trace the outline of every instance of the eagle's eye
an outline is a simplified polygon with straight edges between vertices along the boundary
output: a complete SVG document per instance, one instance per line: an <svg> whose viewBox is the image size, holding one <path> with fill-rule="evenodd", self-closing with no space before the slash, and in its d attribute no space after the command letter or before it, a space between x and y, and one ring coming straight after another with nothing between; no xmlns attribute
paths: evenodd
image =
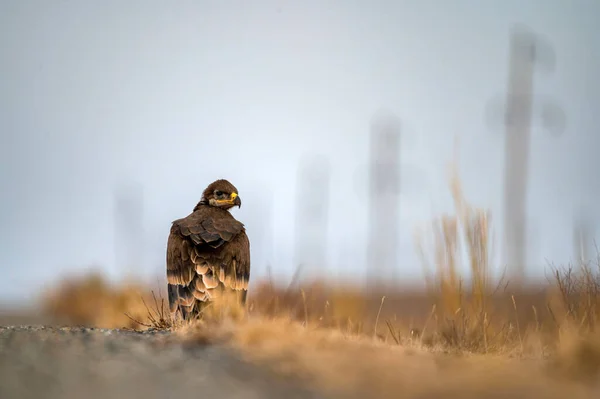
<svg viewBox="0 0 600 399"><path fill-rule="evenodd" d="M214 193L215 197L221 197L225 194L222 191L218 190L217 189Z"/></svg>

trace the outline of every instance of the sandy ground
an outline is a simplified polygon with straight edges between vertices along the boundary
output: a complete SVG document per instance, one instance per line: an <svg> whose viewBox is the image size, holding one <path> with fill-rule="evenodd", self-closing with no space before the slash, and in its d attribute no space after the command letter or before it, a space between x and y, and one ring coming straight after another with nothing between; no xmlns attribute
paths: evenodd
<svg viewBox="0 0 600 399"><path fill-rule="evenodd" d="M245 362L228 350L217 346L185 347L171 339L167 333L154 331L141 333L123 330L80 328L64 328L37 326L5 326L7 321L17 320L2 317L0 331L0 398L5 399L45 398L49 399L142 398L212 398L268 399L272 398L301 399L322 397L305 390L300 385Z"/></svg>

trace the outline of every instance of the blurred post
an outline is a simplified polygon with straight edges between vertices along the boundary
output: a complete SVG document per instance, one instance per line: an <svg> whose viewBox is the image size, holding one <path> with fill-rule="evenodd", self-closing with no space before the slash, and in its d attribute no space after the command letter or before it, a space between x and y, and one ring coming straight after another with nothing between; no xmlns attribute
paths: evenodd
<svg viewBox="0 0 600 399"><path fill-rule="evenodd" d="M397 281L397 251L399 240L399 216L400 208L399 204L400 182L400 119L391 112L379 112L372 118L370 130L369 213L369 236L367 274L367 287L372 290L379 290L385 286L394 285Z"/></svg>
<svg viewBox="0 0 600 399"><path fill-rule="evenodd" d="M580 210L574 219L573 240L574 252L574 258L575 266L583 266L587 264L591 261L594 250L594 227L589 214L580 209Z"/></svg>
<svg viewBox="0 0 600 399"><path fill-rule="evenodd" d="M528 169L530 146L530 134L532 118L534 65L539 64L546 66L552 66L553 59L547 57L552 51L533 34L520 26L512 30L510 37L510 45L508 83L506 102L505 125L504 225L504 251L505 261L511 283L518 285L526 278L527 246L526 233L527 229L526 222L527 218L526 209L527 187L529 175Z"/></svg>
<svg viewBox="0 0 600 399"><path fill-rule="evenodd" d="M142 185L136 182L130 181L116 186L114 193L114 228L115 250L115 261L118 274L125 275L128 277L141 274L139 268L144 267L144 240L143 217L144 210L143 197L143 190Z"/></svg>
<svg viewBox="0 0 600 399"><path fill-rule="evenodd" d="M317 278L318 273L326 268L326 254L328 231L328 215L330 180L330 165L328 159L323 156L312 156L301 160L298 170L297 183L296 216L296 267L300 267L294 275L296 280L293 284Z"/></svg>

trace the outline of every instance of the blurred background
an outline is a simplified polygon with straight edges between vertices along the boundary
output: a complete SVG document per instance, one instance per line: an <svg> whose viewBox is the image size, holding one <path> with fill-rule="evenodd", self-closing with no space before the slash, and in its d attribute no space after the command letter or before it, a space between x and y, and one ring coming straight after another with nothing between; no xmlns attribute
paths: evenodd
<svg viewBox="0 0 600 399"><path fill-rule="evenodd" d="M455 208L448 187L448 162L456 158L465 195L471 203L490 210L494 267L508 265L514 274L542 279L547 261L561 263L592 255L600 215L595 200L600 192L598 149L600 145L600 3L592 0L451 1L179 1L177 5L156 1L4 1L0 2L0 272L0 303L17 304L35 300L40 290L70 275L98 270L114 281L128 276L151 281L164 275L166 242L171 222L190 213L205 187L216 178L227 178L238 188L244 207L232 213L245 224L251 241L253 281L268 275L288 283L295 272L301 278L332 278L360 282L383 279L401 284L422 284L422 267L414 243L414 229Z"/></svg>

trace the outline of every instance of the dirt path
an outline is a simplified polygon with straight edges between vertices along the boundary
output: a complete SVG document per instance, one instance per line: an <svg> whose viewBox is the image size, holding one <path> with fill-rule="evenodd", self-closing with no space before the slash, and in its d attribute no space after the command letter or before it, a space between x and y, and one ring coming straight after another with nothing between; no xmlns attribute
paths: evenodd
<svg viewBox="0 0 600 399"><path fill-rule="evenodd" d="M152 331L142 333L120 330L81 328L63 328L28 326L0 327L0 398L5 399L48 399L143 398L147 399L190 398L267 399L271 398L304 399L322 397L302 389L299 385L244 362L226 349L213 346L186 348L170 339L168 333Z"/></svg>

